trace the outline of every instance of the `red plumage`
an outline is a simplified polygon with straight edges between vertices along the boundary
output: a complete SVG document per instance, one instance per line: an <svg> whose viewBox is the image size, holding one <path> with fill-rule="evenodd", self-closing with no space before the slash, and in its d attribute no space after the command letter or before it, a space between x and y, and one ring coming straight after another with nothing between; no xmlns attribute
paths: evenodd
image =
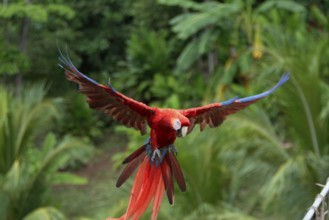
<svg viewBox="0 0 329 220"><path fill-rule="evenodd" d="M227 115L232 114L246 107L264 97L270 94L289 79L289 74L284 74L279 82L272 89L257 95L240 99L236 98L220 103L215 103L199 107L181 110L171 109L167 108L163 109L148 106L140 102L134 100L116 91L111 85L107 86L98 83L81 73L77 69L71 62L69 58L65 59L60 51L61 56L60 59L65 66L65 72L67 79L79 85L79 90L87 96L87 101L91 108L102 111L110 116L115 120L123 124L128 127L132 127L140 131L142 135L146 133L146 124L151 128L149 141L126 158L122 163L127 165L118 179L116 186L119 187L125 182L138 166L139 166L131 192L131 196L126 213L118 219L138 219L144 212L153 198L152 219L156 219L164 192L165 190L170 204L174 204L174 185L173 180L175 178L182 192L186 190L186 185L183 174L175 155L176 153L174 144L176 137L184 136L192 131L195 125L199 123L201 132L207 124L210 127L217 127L224 121ZM110 220L114 218L107 218Z"/></svg>

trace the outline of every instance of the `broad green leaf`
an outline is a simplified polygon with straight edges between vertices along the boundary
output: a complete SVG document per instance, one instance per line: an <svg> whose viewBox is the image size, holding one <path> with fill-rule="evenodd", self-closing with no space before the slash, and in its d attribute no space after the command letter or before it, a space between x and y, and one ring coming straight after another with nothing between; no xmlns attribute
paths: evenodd
<svg viewBox="0 0 329 220"><path fill-rule="evenodd" d="M177 33L179 38L186 39L190 37L202 29L212 25L218 25L221 21L222 23L226 17L232 16L240 10L240 5L232 3L231 4L211 3L204 3L204 8L197 12L192 12L183 14L176 17L169 22L173 25L173 31Z"/></svg>
<svg viewBox="0 0 329 220"><path fill-rule="evenodd" d="M21 174L22 174L21 170L21 166L19 161L17 159L13 164L13 165L7 174L6 174L3 188L11 192L19 191L19 187L21 182Z"/></svg>
<svg viewBox="0 0 329 220"><path fill-rule="evenodd" d="M276 8L282 9L293 12L298 13L303 13L306 11L305 7L301 4L294 1L286 0L269 0L271 1L267 1L262 4L261 5L261 6L257 8L257 11L261 12L265 12L271 9Z"/></svg>
<svg viewBox="0 0 329 220"><path fill-rule="evenodd" d="M54 147L56 143L57 140L56 139L55 135L53 133L49 133L45 138L44 143L43 141L43 146L41 147L43 147L42 151L47 152L51 151Z"/></svg>
<svg viewBox="0 0 329 220"><path fill-rule="evenodd" d="M190 67L194 62L207 52L210 46L211 45L212 45L215 40L215 38L216 34L212 33L214 32L210 30L203 32L200 37L195 37L183 50L178 58L177 63L177 68L184 71Z"/></svg>
<svg viewBox="0 0 329 220"><path fill-rule="evenodd" d="M184 49L180 55L177 61L177 67L181 69L181 70L185 70L189 67L190 67L192 63L193 63L197 60L200 55L198 52L199 48L198 39L191 41Z"/></svg>
<svg viewBox="0 0 329 220"><path fill-rule="evenodd" d="M197 10L202 8L201 4L199 4L189 0L156 0L161 4L171 6L180 6L180 7L188 9L192 9Z"/></svg>
<svg viewBox="0 0 329 220"><path fill-rule="evenodd" d="M67 219L62 212L61 212L57 209L53 207L42 207L35 210L22 219L25 220L65 220Z"/></svg>
<svg viewBox="0 0 329 220"><path fill-rule="evenodd" d="M219 22L219 19L217 17L210 13L199 12L197 13L189 13L181 15L172 20L171 23L173 26L173 31L177 33L179 38L183 39L187 39L200 30L210 25L211 25L215 24Z"/></svg>

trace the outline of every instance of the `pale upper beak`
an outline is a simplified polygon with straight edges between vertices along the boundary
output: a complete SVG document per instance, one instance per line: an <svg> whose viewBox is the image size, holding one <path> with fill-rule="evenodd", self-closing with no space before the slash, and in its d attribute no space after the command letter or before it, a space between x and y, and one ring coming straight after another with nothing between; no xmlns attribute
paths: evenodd
<svg viewBox="0 0 329 220"><path fill-rule="evenodd" d="M186 136L188 129L188 127L186 126L184 126L182 127L176 131L176 135L179 137L183 137Z"/></svg>

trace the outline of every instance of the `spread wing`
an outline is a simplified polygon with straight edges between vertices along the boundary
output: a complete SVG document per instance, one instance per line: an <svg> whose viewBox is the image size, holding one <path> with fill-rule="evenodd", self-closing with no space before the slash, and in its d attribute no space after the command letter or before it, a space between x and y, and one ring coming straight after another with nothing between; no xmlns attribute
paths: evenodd
<svg viewBox="0 0 329 220"><path fill-rule="evenodd" d="M202 131L207 124L210 127L217 127L225 120L227 115L232 114L236 112L245 108L251 104L267 96L273 92L279 87L286 82L289 78L289 73L285 73L280 80L274 87L269 90L259 94L252 96L240 99L236 97L224 102L218 103L209 104L204 106L194 108L179 110L181 114L189 118L190 122L190 126L187 133L191 132L196 124L200 124L200 130Z"/></svg>
<svg viewBox="0 0 329 220"><path fill-rule="evenodd" d="M87 96L87 101L90 107L103 112L113 117L113 119L123 124L128 127L132 127L140 131L142 135L146 133L147 118L154 113L154 109L142 103L128 97L115 90L110 84L107 86L97 83L97 82L81 73L73 64L69 58L70 57L65 58L59 50L60 56L59 58L62 63L64 67L60 65L65 71L67 79L78 84L79 86L79 90Z"/></svg>

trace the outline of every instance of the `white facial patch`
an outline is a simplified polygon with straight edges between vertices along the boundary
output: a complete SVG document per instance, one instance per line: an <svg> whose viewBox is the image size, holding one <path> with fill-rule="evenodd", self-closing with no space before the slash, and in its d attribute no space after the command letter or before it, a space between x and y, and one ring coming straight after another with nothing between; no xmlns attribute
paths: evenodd
<svg viewBox="0 0 329 220"><path fill-rule="evenodd" d="M177 119L175 119L173 123L173 127L175 131L176 129L176 131L180 129L181 127L181 122Z"/></svg>

